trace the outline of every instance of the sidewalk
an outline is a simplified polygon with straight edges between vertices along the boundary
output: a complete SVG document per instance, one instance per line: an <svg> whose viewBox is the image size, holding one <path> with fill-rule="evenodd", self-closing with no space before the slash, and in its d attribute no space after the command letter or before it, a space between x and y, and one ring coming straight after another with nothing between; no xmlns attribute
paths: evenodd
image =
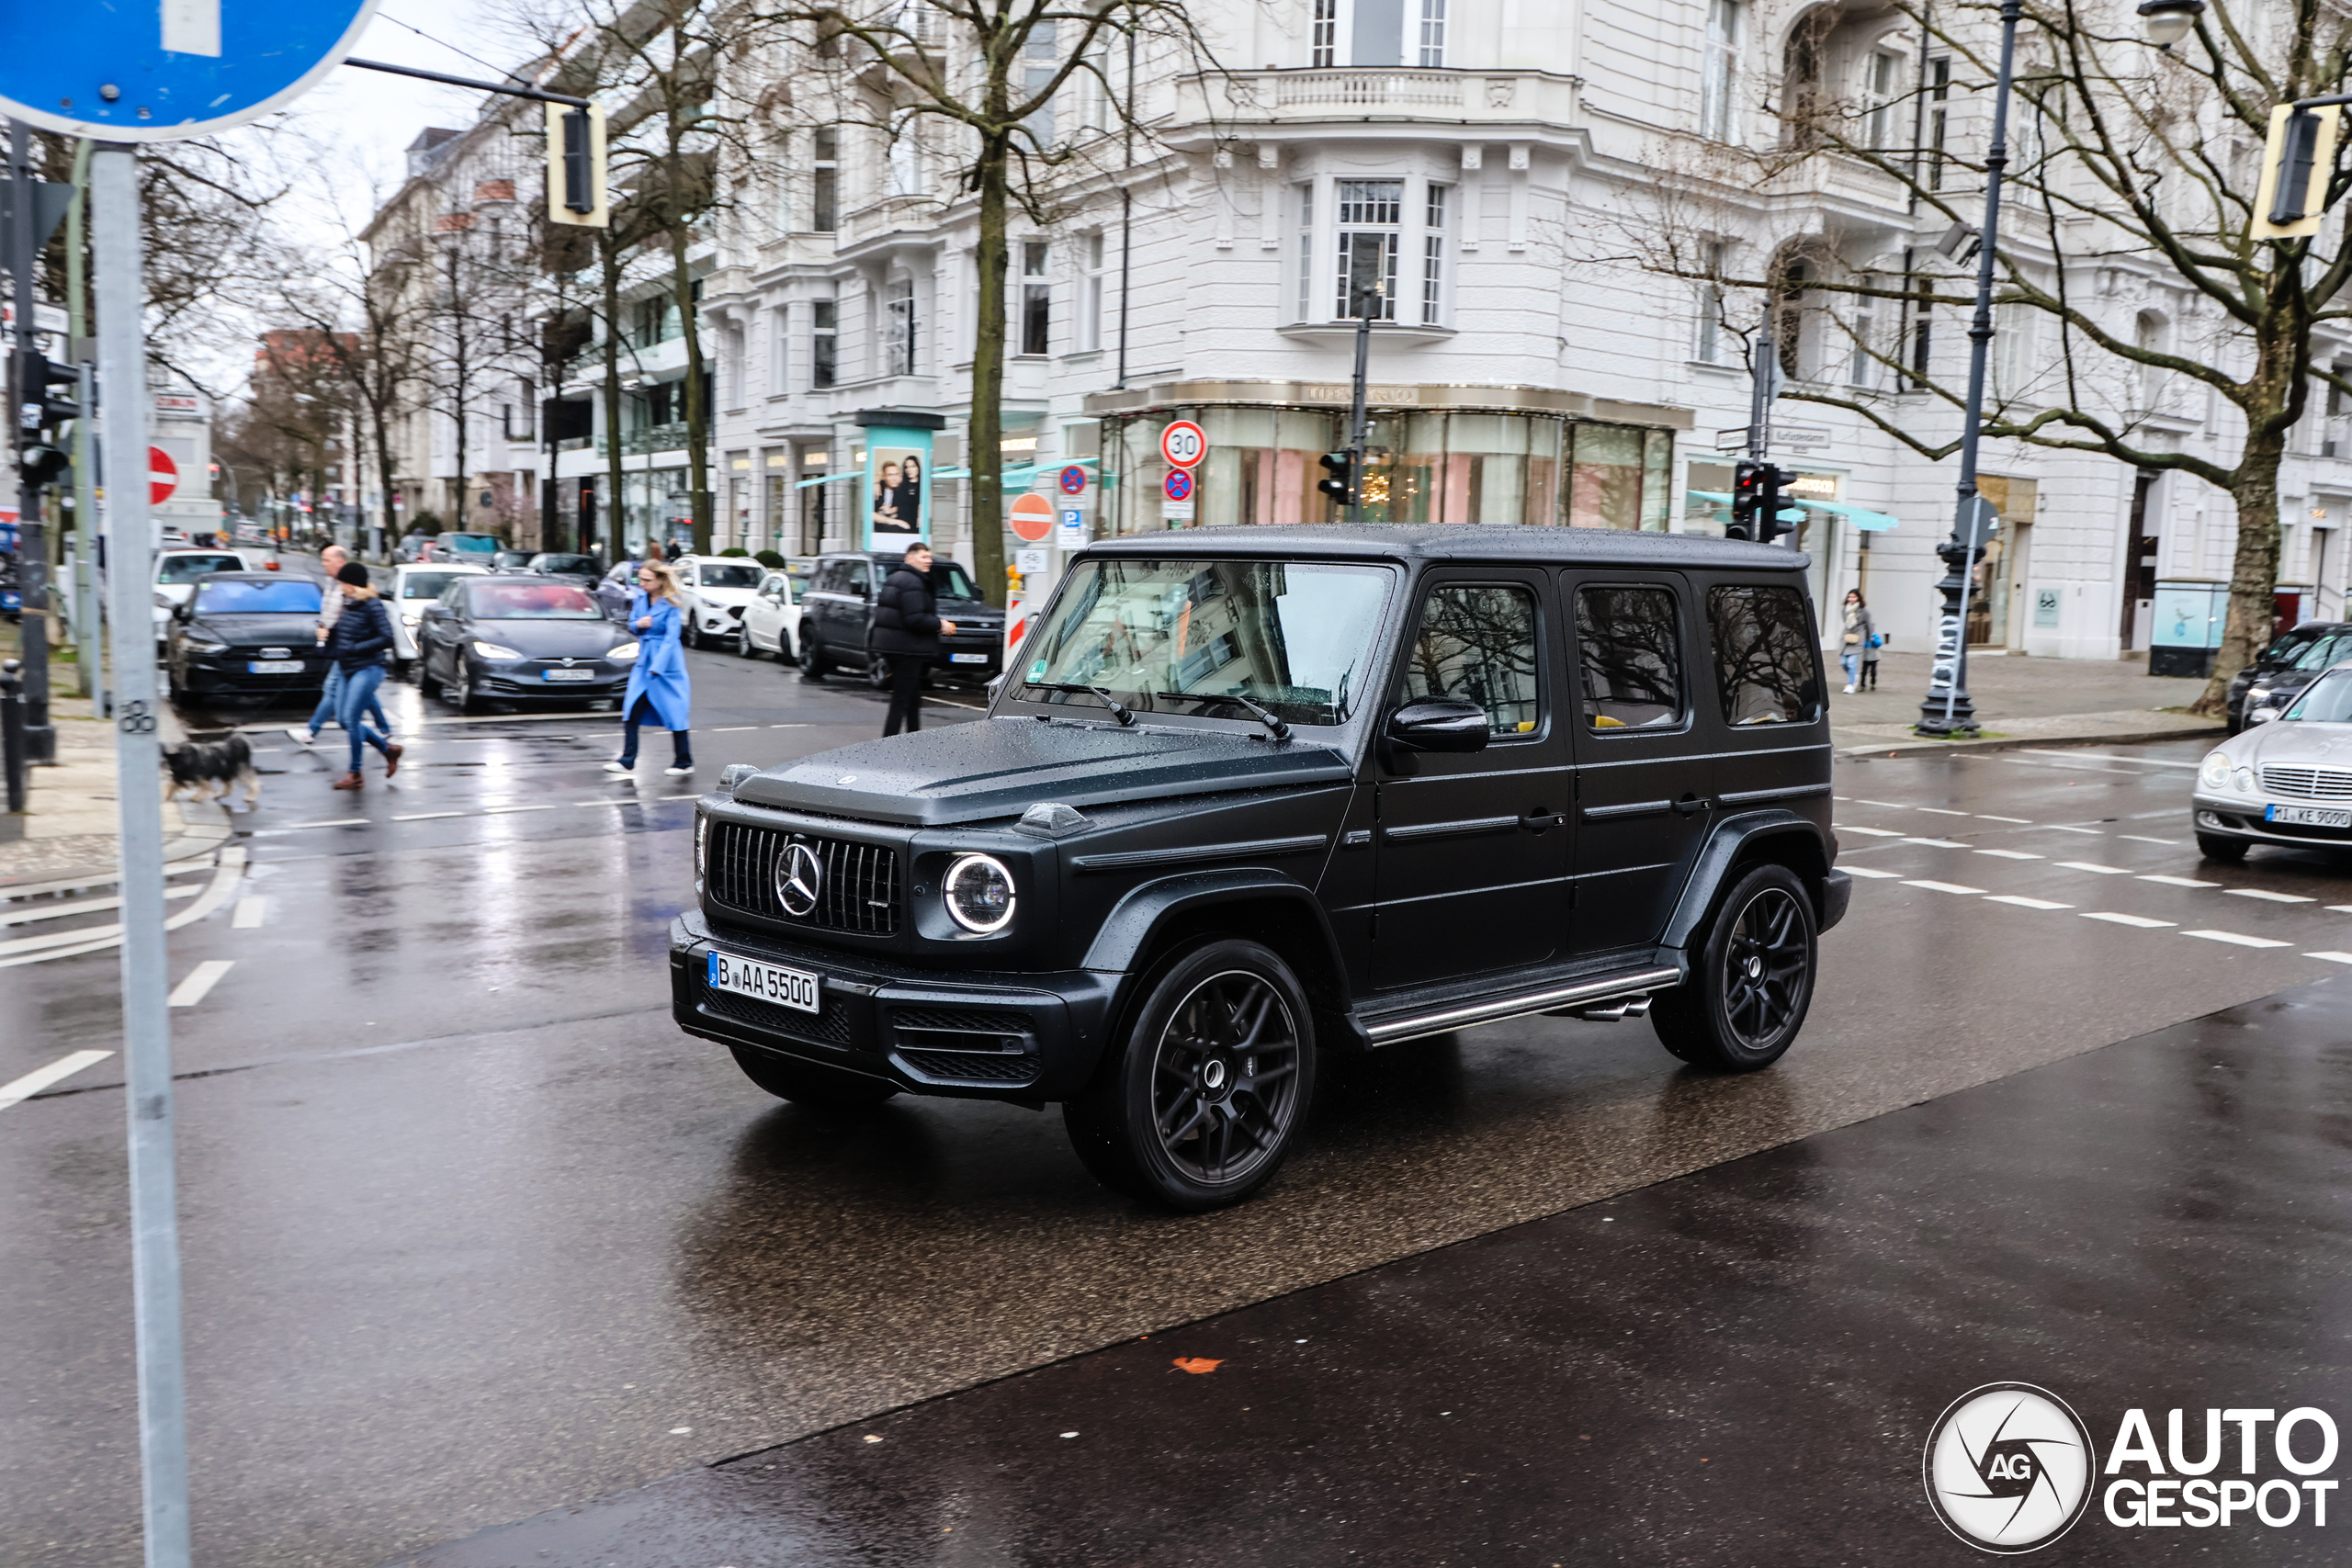
<svg viewBox="0 0 2352 1568"><path fill-rule="evenodd" d="M0 888L86 874L96 880L111 879L119 863L119 830L114 729L108 723L69 713L86 705L73 699L52 710L59 765L28 771L28 810L20 840L0 843ZM232 830L218 806L190 806L185 815L177 803L163 807L166 861L211 852L231 837Z"/></svg>
<svg viewBox="0 0 2352 1568"><path fill-rule="evenodd" d="M1905 751L2079 742L2109 743L2205 735L2219 740L2226 729L2221 722L2179 711L2196 701L2207 684L2202 678L2150 677L2143 656L2110 661L1971 654L1968 684L1984 739L1968 743L1928 740L1911 732L1928 687L1930 659L1927 652L1888 653L1882 655L1877 690L1844 694L1842 673L1833 660L1828 671L1832 736L1840 751L1876 755Z"/></svg>

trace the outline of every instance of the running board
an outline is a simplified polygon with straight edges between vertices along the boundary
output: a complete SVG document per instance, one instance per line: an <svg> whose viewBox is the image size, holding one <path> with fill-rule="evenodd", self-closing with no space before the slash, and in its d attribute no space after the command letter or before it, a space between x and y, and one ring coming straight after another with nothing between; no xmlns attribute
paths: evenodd
<svg viewBox="0 0 2352 1568"><path fill-rule="evenodd" d="M1634 1013L1636 999L1645 1012L1650 992L1681 983L1680 969L1667 967L1616 975L1562 987L1367 1024L1364 1031L1372 1045L1380 1046L1530 1015L1565 1013L1585 1016L1623 1017Z"/></svg>

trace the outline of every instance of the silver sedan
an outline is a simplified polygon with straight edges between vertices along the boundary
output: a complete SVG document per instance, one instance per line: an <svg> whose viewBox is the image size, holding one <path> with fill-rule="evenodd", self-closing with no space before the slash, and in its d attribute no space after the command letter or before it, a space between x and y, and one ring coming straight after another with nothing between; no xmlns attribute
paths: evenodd
<svg viewBox="0 0 2352 1568"><path fill-rule="evenodd" d="M2299 694L2276 720L2245 730L2204 757L2194 794L2194 826L2199 851L2209 860L2233 863L2256 843L2352 848L2352 663L2331 669Z"/></svg>

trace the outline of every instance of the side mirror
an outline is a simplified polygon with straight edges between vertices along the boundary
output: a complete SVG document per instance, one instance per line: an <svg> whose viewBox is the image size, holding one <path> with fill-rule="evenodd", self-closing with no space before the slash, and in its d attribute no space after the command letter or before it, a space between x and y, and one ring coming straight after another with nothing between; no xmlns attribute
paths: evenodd
<svg viewBox="0 0 2352 1568"><path fill-rule="evenodd" d="M1433 698L1408 703L1391 713L1385 731L1389 741L1407 750L1431 752L1469 753L1485 750L1489 739L1488 718L1483 706L1453 698Z"/></svg>

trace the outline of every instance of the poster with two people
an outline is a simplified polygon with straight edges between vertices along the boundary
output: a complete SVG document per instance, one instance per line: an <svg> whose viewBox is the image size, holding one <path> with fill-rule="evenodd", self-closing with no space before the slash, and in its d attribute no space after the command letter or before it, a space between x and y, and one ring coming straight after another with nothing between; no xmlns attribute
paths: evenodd
<svg viewBox="0 0 2352 1568"><path fill-rule="evenodd" d="M864 482L868 549L879 551L929 539L933 430L914 423L939 417L899 411L859 414L859 423L867 428Z"/></svg>

